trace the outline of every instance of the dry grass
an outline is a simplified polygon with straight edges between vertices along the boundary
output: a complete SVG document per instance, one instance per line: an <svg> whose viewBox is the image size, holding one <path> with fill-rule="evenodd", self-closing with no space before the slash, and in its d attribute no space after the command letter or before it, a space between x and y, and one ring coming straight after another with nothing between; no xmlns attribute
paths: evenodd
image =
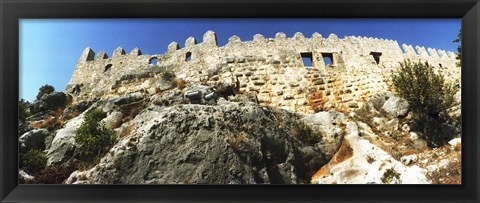
<svg viewBox="0 0 480 203"><path fill-rule="evenodd" d="M31 121L29 127L32 128L37 129L41 128L45 128L49 130L49 131L53 131L53 130L62 128L64 126L65 122L65 120L61 119L61 115L62 115L64 109L63 108L59 108L55 110L51 116L45 119L37 121Z"/></svg>
<svg viewBox="0 0 480 203"><path fill-rule="evenodd" d="M235 135L227 137L227 141L234 150L236 150L240 149L242 142L246 141L248 138L247 139L248 134L245 132L243 131Z"/></svg>
<svg viewBox="0 0 480 203"><path fill-rule="evenodd" d="M178 78L174 80L175 85L177 88L181 90L185 88L185 81L182 79L178 79Z"/></svg>

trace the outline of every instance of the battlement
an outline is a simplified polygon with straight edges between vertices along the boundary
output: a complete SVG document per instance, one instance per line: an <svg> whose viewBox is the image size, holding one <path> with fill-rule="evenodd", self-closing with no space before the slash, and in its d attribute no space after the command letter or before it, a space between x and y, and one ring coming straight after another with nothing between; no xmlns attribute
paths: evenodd
<svg viewBox="0 0 480 203"><path fill-rule="evenodd" d="M401 49L396 40L369 37L353 36L346 36L340 40L336 34L330 34L327 38L323 38L321 34L314 32L310 38L306 38L301 32L297 32L289 39L284 32L277 32L274 38L266 38L260 34L254 35L252 40L242 41L239 36L234 35L230 37L227 44L223 47L217 47L217 40L214 31L209 31L204 34L202 43L198 43L194 37L187 38L184 43L184 48L181 48L177 42L172 42L168 45L167 52L163 55L171 55L178 51L203 48L203 49L218 48L224 48L230 46L236 46L243 47L248 44L269 44L273 46L303 46L307 49L317 48L326 50L329 49L336 51L343 49L353 49L353 51L361 51L380 52L384 51L402 53L404 59L419 60L436 60L440 59L447 60L455 60L456 56L454 52L442 50L437 50L434 48L426 48L422 46L415 46L402 44ZM98 61L109 59L108 55L104 51L100 51L95 58L95 53L91 48L87 47L80 57L79 62ZM119 47L112 52L112 59L118 58L127 54L123 48ZM135 48L127 55L134 56L139 56L143 54L139 48ZM347 45L342 47L342 45Z"/></svg>
<svg viewBox="0 0 480 203"><path fill-rule="evenodd" d="M383 78L398 67L400 62L407 60L427 62L435 67L439 71L459 78L460 72L455 53L437 49L403 44L400 46L396 40L356 36L346 36L340 39L336 34L330 34L326 39L320 33L314 33L309 37L305 37L303 33L298 32L289 38L285 33L279 32L275 34L274 38L267 38L260 34L255 34L251 40L243 40L238 36L232 35L224 46L219 47L216 35L213 31L207 31L203 36L202 42L198 42L194 37L190 37L185 40L183 49L177 42L171 42L164 54L144 55L139 48L135 48L127 54L124 49L120 47L114 50L110 59L105 51L101 51L96 55L92 49L86 48L80 57L66 91L70 91L72 87L81 86L81 90L76 97L83 98L104 97L112 93L120 94L130 91L140 90L134 84L157 78L157 73L167 69L174 71L177 77L190 82L211 81L233 83L238 80L241 84L241 89L245 91L253 91L257 92L262 102L272 103L281 106L285 103L272 101L272 94L287 100L297 100L294 95L298 95L297 88L310 89L314 87L321 92L323 105L333 102L331 97L338 103L344 103L352 108L358 105L348 104L361 98L365 98L365 94L353 95L344 98L344 89L341 94L334 82L328 84L329 80L337 81L344 80L352 86L359 81L364 81L369 78L378 83L388 81ZM376 92L380 86L370 87L367 82L358 84L368 92ZM302 85L297 81L309 81ZM292 85L286 84L282 81L290 81ZM348 88L350 93L358 90ZM143 83L143 88L150 86ZM127 82L124 78L130 78Z"/></svg>

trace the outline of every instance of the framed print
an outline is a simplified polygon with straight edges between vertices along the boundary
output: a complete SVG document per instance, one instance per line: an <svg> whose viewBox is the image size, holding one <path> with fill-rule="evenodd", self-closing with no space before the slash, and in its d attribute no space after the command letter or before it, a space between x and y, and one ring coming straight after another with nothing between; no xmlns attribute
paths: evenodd
<svg viewBox="0 0 480 203"><path fill-rule="evenodd" d="M417 201L478 202L478 97L479 1L310 1L306 2L278 1L239 2L229 1L142 1L1 1L1 51L1 182L0 195L4 202L55 201L126 201L130 202L163 201L312 201L347 202L370 201L412 202Z"/></svg>

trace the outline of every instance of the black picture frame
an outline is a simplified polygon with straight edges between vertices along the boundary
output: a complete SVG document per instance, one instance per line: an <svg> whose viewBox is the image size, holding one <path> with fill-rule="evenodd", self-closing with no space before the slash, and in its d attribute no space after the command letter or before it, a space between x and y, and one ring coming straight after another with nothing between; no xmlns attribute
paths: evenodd
<svg viewBox="0 0 480 203"><path fill-rule="evenodd" d="M156 1L146 0L137 1L133 0L61 0L0 0L1 27L0 56L1 65L0 74L0 201L5 202L144 202L202 201L207 202L305 202L428 202L479 202L479 148L480 110L479 106L480 18L480 4L478 0L320 0L283 1L277 0L202 0L198 1L188 0L173 1L169 0ZM462 119L463 123L462 168L462 185L280 185L119 185L18 185L17 148L17 115L19 63L19 19L24 18L166 18L334 18L462 18Z"/></svg>

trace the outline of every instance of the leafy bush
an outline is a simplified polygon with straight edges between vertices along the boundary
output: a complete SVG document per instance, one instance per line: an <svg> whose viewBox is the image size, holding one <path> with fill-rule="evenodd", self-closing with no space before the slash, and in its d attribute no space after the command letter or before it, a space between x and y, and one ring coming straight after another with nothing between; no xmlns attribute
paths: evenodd
<svg viewBox="0 0 480 203"><path fill-rule="evenodd" d="M396 172L394 168L389 168L391 169L387 169L384 173L381 179L383 183L390 183L393 179L394 178L399 179L400 177L400 173Z"/></svg>
<svg viewBox="0 0 480 203"><path fill-rule="evenodd" d="M31 114L28 109L29 109L29 103L23 99L21 99L18 104L20 106L18 107L19 113L19 120L20 122L24 122Z"/></svg>
<svg viewBox="0 0 480 203"><path fill-rule="evenodd" d="M37 149L31 149L28 151L24 152L20 152L19 157L19 168L22 169L28 173L36 174L37 173L44 169L47 163L47 158L45 152L42 151Z"/></svg>
<svg viewBox="0 0 480 203"><path fill-rule="evenodd" d="M293 136L302 142L309 145L313 145L321 141L322 137L322 135L317 131L313 129L305 123L301 121L298 121L293 127Z"/></svg>
<svg viewBox="0 0 480 203"><path fill-rule="evenodd" d="M53 86L46 84L42 86L39 89L39 91L36 97L37 101L38 100L44 95L47 94L49 94L55 91L55 88Z"/></svg>
<svg viewBox="0 0 480 203"><path fill-rule="evenodd" d="M454 100L455 90L452 85L446 83L443 77L443 75L435 73L433 67L426 63L417 62L416 64L409 61L405 61L399 65L401 65L398 74L393 75L393 83L400 97L402 97L408 100L415 116L414 119L420 124L422 133L429 145L432 147L443 145L452 135L445 132L440 128L441 124L439 113L453 106L455 99Z"/></svg>
<svg viewBox="0 0 480 203"><path fill-rule="evenodd" d="M417 62L416 64L408 60L400 64L400 68L397 75L393 75L393 83L400 97L404 98L409 101L411 107L416 113L430 115L438 118L438 113L452 106L454 102L454 97L455 93L452 85L446 83L443 77L443 75L435 73L433 67L426 63Z"/></svg>
<svg viewBox="0 0 480 203"><path fill-rule="evenodd" d="M95 160L95 158L100 156L107 152L108 149L114 144L116 140L116 136L115 131L106 127L104 123L100 121L106 117L106 113L99 109L94 108L85 113L85 118L81 125L76 131L75 142L80 145L80 159L84 161L89 162Z"/></svg>

